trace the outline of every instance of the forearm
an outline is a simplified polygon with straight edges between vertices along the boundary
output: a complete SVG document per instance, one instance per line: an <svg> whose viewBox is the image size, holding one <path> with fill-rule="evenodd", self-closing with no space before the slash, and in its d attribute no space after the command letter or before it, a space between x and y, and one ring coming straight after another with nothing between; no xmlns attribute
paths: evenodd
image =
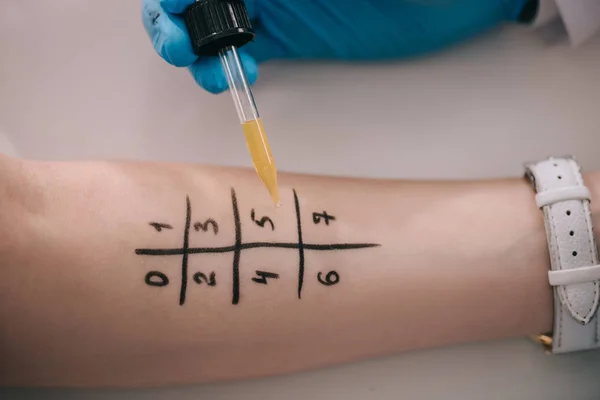
<svg viewBox="0 0 600 400"><path fill-rule="evenodd" d="M19 171L25 176L22 205L3 215L3 228L11 233L2 258L3 278L0 282L1 375L4 384L47 385L162 385L254 377L287 372L419 348L532 334L551 329L552 299L546 276L548 264L543 221L534 203L532 189L522 180L466 182L413 182L348 179L280 174L282 207L276 210L252 170L185 165L138 163L26 163ZM317 215L326 212L333 220Z"/></svg>

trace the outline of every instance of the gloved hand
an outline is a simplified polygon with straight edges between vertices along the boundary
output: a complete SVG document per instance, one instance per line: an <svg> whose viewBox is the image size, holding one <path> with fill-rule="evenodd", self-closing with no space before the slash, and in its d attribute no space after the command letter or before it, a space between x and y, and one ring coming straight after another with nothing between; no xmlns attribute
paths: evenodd
<svg viewBox="0 0 600 400"><path fill-rule="evenodd" d="M503 22L516 20L528 0L249 0L245 1L256 35L255 41L241 48L240 55L250 83L254 83L258 75L258 63L272 59L336 59L361 61L412 57L441 49L476 35ZM212 94L227 91L228 85L218 58L198 58L194 55L182 13L195 0L143 0L143 21L155 49L162 58L171 64L180 67L188 67L197 83Z"/></svg>

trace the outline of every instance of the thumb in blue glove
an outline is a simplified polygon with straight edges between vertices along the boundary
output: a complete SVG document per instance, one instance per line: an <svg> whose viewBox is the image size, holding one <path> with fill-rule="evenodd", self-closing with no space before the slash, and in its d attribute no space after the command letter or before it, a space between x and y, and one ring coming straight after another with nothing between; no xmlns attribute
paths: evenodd
<svg viewBox="0 0 600 400"><path fill-rule="evenodd" d="M188 32L182 15L187 8L194 3L194 0L144 0L142 17L145 28L152 41L153 46L156 51L165 61L177 67L187 67L198 84L210 93L218 94L228 89L228 84L219 59L215 57L205 57L199 58L194 54ZM242 48L238 51L250 84L254 84L258 76L258 61ZM245 1L251 20L256 20L256 12L255 1ZM256 42L251 43L254 47L261 44Z"/></svg>
<svg viewBox="0 0 600 400"><path fill-rule="evenodd" d="M477 35L503 22L514 21L532 4L537 4L537 0L316 0L245 0L246 6L256 34L256 40L240 49L240 56L251 85L257 80L259 63L272 59L334 59L358 61L392 59L412 57L439 50ZM195 0L143 0L143 22L158 54L170 64L180 67L188 67L197 83L211 93L220 93L228 89L228 85L218 58L199 58L194 55L182 14Z"/></svg>

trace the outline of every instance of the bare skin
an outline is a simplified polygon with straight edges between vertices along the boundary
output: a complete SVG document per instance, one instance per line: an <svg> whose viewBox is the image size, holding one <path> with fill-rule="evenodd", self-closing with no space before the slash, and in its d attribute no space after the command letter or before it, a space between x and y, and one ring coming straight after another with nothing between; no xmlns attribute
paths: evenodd
<svg viewBox="0 0 600 400"><path fill-rule="evenodd" d="M455 182L372 180L280 174L281 208L276 209L253 171L234 168L137 162L33 162L1 157L0 264L0 383L4 385L89 387L94 386L157 386L243 379L286 373L422 348L529 335L552 329L552 293L547 281L548 259L542 215L535 205L532 189L524 179ZM188 196L190 207L188 249L220 247L219 253L184 254ZM239 275L235 275L236 224L232 188L239 212ZM595 198L600 194L600 180L595 173L584 177ZM297 195L304 247L302 270L294 190ZM329 244L377 244L373 247L322 250ZM153 255L151 249L173 249L171 255ZM266 247L265 243L288 243L288 248ZM187 283L182 290L182 271L186 268Z"/></svg>

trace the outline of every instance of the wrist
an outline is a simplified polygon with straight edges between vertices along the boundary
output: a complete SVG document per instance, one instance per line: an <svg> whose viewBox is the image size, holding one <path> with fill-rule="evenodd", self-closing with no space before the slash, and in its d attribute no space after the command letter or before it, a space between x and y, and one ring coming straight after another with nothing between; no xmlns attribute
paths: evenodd
<svg viewBox="0 0 600 400"><path fill-rule="evenodd" d="M489 238L490 243L497 243L496 254L490 253L488 262L481 265L490 265L494 256L500 261L496 263L495 278L499 281L495 294L502 310L497 316L504 324L508 332L499 337L505 337L511 334L528 335L551 330L553 318L553 307L552 288L549 284L547 275L550 263L543 216L536 205L533 191L529 183L524 179L517 179L502 187L498 193L490 193L489 206L494 209L501 233L497 239Z"/></svg>
<svg viewBox="0 0 600 400"><path fill-rule="evenodd" d="M532 189L525 179L503 179L492 181L453 183L435 183L428 187L413 190L417 194L411 202L409 185L402 185L396 201L398 210L408 210L406 223L396 225L394 233L388 236L396 242L393 246L384 243L384 248L394 248L397 252L395 258L399 264L404 260L411 259L402 270L403 276L396 289L401 293L410 293L415 288L427 288L424 298L408 295L397 302L424 315L438 315L432 321L436 327L419 329L438 336L431 338L429 344L453 344L460 341L476 341L528 336L552 329L552 289L548 283L549 260L543 218L536 206ZM452 310L440 316L439 309Z"/></svg>

